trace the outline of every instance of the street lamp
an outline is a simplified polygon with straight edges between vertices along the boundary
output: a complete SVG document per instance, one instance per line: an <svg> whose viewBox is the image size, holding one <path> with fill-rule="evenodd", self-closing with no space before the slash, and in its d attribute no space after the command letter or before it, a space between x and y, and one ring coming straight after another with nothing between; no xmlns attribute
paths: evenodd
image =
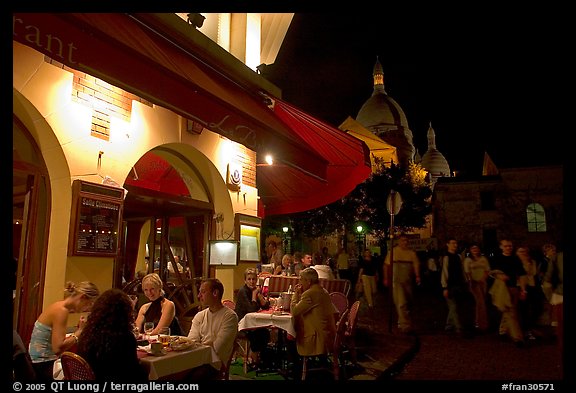
<svg viewBox="0 0 576 393"><path fill-rule="evenodd" d="M282 226L283 238L283 248L285 253L290 254L291 254L291 239L289 233L289 227L285 226L283 228Z"/></svg>
<svg viewBox="0 0 576 393"><path fill-rule="evenodd" d="M358 251L358 255L360 255L364 248L365 233L365 229L363 225L359 224L357 224L356 229L357 235Z"/></svg>

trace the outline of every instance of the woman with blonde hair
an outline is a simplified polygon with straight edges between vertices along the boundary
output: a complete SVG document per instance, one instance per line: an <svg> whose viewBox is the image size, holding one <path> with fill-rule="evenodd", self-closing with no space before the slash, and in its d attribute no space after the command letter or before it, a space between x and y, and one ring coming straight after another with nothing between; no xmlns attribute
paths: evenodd
<svg viewBox="0 0 576 393"><path fill-rule="evenodd" d="M157 335L162 327L170 327L171 335L183 335L176 315L175 303L164 297L163 283L160 277L157 273L149 273L142 280L142 289L145 295L150 301L144 304L140 307L135 325L142 331L144 322L154 322L154 330L149 334Z"/></svg>
<svg viewBox="0 0 576 393"><path fill-rule="evenodd" d="M283 258L282 256L281 264L277 266L276 267L273 274L275 275L279 275L290 276L294 275L294 257L290 254L284 254Z"/></svg>
<svg viewBox="0 0 576 393"><path fill-rule="evenodd" d="M62 352L69 350L76 344L85 324L85 320L81 318L75 332L68 336L66 335L68 316L72 313L81 313L90 311L91 307L100 293L96 285L87 281L77 284L67 281L64 295L64 299L56 302L47 307L39 316L34 325L29 346L29 351L37 377L42 381L48 381L53 380L53 368L54 362Z"/></svg>

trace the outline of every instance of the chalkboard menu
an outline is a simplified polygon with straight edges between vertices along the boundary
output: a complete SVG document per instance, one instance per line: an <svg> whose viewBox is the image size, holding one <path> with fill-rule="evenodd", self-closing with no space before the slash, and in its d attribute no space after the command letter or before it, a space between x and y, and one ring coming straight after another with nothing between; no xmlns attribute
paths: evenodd
<svg viewBox="0 0 576 393"><path fill-rule="evenodd" d="M124 189L76 180L73 184L73 209L71 219L69 246L69 255L98 256L116 256L118 251L118 242L120 226L120 221L123 205Z"/></svg>

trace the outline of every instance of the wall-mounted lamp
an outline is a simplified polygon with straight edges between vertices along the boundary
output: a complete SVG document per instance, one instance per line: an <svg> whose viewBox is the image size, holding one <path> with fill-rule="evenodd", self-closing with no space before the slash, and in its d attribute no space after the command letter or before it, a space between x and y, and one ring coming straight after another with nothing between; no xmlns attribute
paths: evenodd
<svg viewBox="0 0 576 393"><path fill-rule="evenodd" d="M196 28L201 28L203 25L205 18L204 16L198 13L190 13L188 14L187 15L187 22Z"/></svg>
<svg viewBox="0 0 576 393"><path fill-rule="evenodd" d="M257 66L256 67L257 73L259 74L263 74L265 73L268 66L267 64L263 63Z"/></svg>
<svg viewBox="0 0 576 393"><path fill-rule="evenodd" d="M265 156L265 160L268 165L272 165L273 163L273 159L272 155L269 154Z"/></svg>

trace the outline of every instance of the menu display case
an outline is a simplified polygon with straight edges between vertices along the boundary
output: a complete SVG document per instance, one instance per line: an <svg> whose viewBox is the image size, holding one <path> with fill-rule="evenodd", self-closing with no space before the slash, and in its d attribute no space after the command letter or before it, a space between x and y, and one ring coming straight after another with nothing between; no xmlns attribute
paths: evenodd
<svg viewBox="0 0 576 393"><path fill-rule="evenodd" d="M235 219L235 232L240 243L240 254L239 258L242 263L243 261L250 262L260 262L260 254L261 246L260 242L261 234L261 219L257 217L249 216L241 214L236 214Z"/></svg>
<svg viewBox="0 0 576 393"><path fill-rule="evenodd" d="M120 228L124 197L124 189L77 180L73 181L73 205L71 217L70 234L68 255L115 257L118 252L118 239Z"/></svg>

